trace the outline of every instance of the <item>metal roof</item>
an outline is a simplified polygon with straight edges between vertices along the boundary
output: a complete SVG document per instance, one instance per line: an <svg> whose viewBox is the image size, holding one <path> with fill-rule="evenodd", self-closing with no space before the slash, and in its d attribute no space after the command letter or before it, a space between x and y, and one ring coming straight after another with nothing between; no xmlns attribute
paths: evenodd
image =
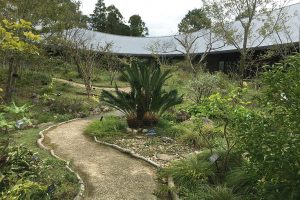
<svg viewBox="0 0 300 200"><path fill-rule="evenodd" d="M184 51L183 46L174 38L183 38L188 36L186 35L181 35L157 37L135 37L115 35L82 29L76 29L76 31L81 33L84 38L94 47L104 46L108 43L112 44L111 51L116 54L122 55L145 56L150 56L154 52L160 55L182 55ZM288 35L284 29L277 34L273 33L270 36L263 40L259 33L259 29L262 25L264 16L257 16L253 23L253 29L252 36L247 44L248 48L254 47L266 47L281 43L299 42L300 32L300 2L283 8L283 10L286 14L285 26L288 27L289 32ZM201 54L206 51L208 35L204 36L202 35L208 34L209 30L201 30L188 35L191 39L199 36L193 46L193 53ZM224 45L224 41L219 41L214 43L212 52L217 53L227 51L235 51L236 47L229 45ZM236 34L241 34L242 32L241 23L237 21L229 25L236 28ZM275 10L273 14L275 20L279 10Z"/></svg>

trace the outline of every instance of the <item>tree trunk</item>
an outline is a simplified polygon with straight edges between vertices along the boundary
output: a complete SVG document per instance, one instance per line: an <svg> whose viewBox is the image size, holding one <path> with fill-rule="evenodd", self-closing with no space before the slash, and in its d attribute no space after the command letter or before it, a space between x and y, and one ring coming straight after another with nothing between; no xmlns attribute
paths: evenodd
<svg viewBox="0 0 300 200"><path fill-rule="evenodd" d="M75 60L76 68L77 66L78 77L81 78L83 77L83 73L81 68L80 65L79 60L78 62L77 58L73 59Z"/></svg>
<svg viewBox="0 0 300 200"><path fill-rule="evenodd" d="M18 67L14 59L11 59L8 63L9 67L9 71L8 76L6 89L4 99L5 102L7 103L11 102L12 98L12 95L15 90L15 86L17 77L18 76L17 71L18 73Z"/></svg>

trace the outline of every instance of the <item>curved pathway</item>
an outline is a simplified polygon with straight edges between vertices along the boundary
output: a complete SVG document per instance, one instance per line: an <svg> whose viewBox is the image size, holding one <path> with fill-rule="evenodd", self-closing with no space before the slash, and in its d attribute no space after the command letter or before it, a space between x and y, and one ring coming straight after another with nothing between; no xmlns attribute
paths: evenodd
<svg viewBox="0 0 300 200"><path fill-rule="evenodd" d="M62 83L66 83L69 84L74 87L77 87L85 89L85 85L80 83L69 81L64 79L54 78L52 79L54 80ZM113 87L100 87L94 86L92 87L96 89L96 90L100 90L115 91L115 88ZM126 92L130 92L130 87L118 87L119 90L122 91Z"/></svg>
<svg viewBox="0 0 300 200"><path fill-rule="evenodd" d="M83 134L84 129L91 121L91 119L81 119L61 125L51 130L45 135L45 139L44 143L48 146L54 149L55 153L66 160L70 160L74 169L80 174L86 187L85 195L85 199L121 200L151 200L157 198L152 194L155 192L157 185L155 180L156 178L156 172L155 168L144 162L133 158L109 147L103 146L95 142Z"/></svg>

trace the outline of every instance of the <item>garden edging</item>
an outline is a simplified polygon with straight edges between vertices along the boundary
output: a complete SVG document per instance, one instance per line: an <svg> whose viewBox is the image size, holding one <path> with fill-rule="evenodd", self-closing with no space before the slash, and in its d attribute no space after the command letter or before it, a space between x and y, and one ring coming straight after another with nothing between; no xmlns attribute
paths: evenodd
<svg viewBox="0 0 300 200"><path fill-rule="evenodd" d="M105 142L99 141L95 135L94 137L94 141L97 143L113 148L121 152L129 155L137 159L142 160L155 167L159 169L161 166L153 161L144 157L134 153L134 152L129 149L124 148L114 144L112 144ZM170 190L170 195L172 200L179 200L179 196L178 195L174 190L176 186L175 185L172 177L168 177L168 186Z"/></svg>
<svg viewBox="0 0 300 200"><path fill-rule="evenodd" d="M52 129L53 129L61 125L78 120L80 119L78 118L74 118L76 119L73 119L63 122L50 126L47 128L39 132L39 134L40 138L37 141L37 145L42 149L48 151L51 155L57 159L62 161L66 163L66 170L67 168L70 172L75 174L78 180L79 186L80 184L79 190L74 200L78 200L83 199L84 195L85 188L84 183L82 179L78 173L73 170L70 166L70 162L63 159L58 156L54 153L54 150L43 145L43 142L45 138L44 134Z"/></svg>

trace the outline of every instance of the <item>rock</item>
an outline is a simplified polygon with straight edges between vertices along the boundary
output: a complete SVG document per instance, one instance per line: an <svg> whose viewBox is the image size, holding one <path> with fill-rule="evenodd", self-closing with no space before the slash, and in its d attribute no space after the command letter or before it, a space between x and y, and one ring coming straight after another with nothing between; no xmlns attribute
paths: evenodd
<svg viewBox="0 0 300 200"><path fill-rule="evenodd" d="M100 114L101 113L101 109L97 107L97 109L96 107L93 111L94 114Z"/></svg>
<svg viewBox="0 0 300 200"><path fill-rule="evenodd" d="M168 137L162 137L161 140L166 143L172 143L173 141L174 140Z"/></svg>
<svg viewBox="0 0 300 200"><path fill-rule="evenodd" d="M75 117L78 118L82 118L86 117L86 114L82 112L77 112L79 113L75 113Z"/></svg>
<svg viewBox="0 0 300 200"><path fill-rule="evenodd" d="M103 106L102 109L103 112L109 112L110 110L110 108L105 106Z"/></svg>
<svg viewBox="0 0 300 200"><path fill-rule="evenodd" d="M191 116L185 111L180 111L176 114L176 118L177 122L182 122L187 120L190 119Z"/></svg>
<svg viewBox="0 0 300 200"><path fill-rule="evenodd" d="M132 133L134 131L130 128L126 128L126 130L128 133Z"/></svg>
<svg viewBox="0 0 300 200"><path fill-rule="evenodd" d="M144 129L143 128L142 133L147 133L148 131L148 129Z"/></svg>
<svg viewBox="0 0 300 200"><path fill-rule="evenodd" d="M158 154L156 155L157 159L165 161L170 161L176 159L176 155L162 154Z"/></svg>
<svg viewBox="0 0 300 200"><path fill-rule="evenodd" d="M135 134L139 133L138 132L138 130L134 129L133 132Z"/></svg>

